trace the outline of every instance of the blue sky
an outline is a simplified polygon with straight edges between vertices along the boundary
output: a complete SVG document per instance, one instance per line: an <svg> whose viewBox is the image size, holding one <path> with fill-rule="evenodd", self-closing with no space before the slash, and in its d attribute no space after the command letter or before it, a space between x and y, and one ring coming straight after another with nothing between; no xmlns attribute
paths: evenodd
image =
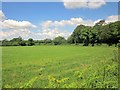
<svg viewBox="0 0 120 90"><path fill-rule="evenodd" d="M117 15L118 11L117 12L118 7L117 2L106 2L108 3L100 8L94 9L83 8L77 9L66 9L63 4L62 2L36 2L34 3L30 2L24 3L26 2L21 3L23 2L10 2L12 3L7 2L2 4L2 9L7 18L11 19L20 20L27 20L32 22L36 24L37 24L42 21L47 20L67 20L73 17L81 17L85 19L89 19L96 20L100 18L104 19L109 16L112 15Z"/></svg>
<svg viewBox="0 0 120 90"><path fill-rule="evenodd" d="M29 35L24 35L23 38L26 39L30 37L32 37L35 39L53 38L58 35L61 35L67 38L72 32L76 26L76 25L81 24L89 25L93 25L93 23L100 19L104 19L110 21L111 19L113 20L118 13L118 3L116 2L107 2L98 4L99 6L95 5L97 4L91 4L94 6L87 6L87 9L86 6L75 6L76 4L75 5L66 3L66 7L65 4L62 2L3 2L2 5L2 12L6 18L5 19L2 23L9 24L5 26L5 30L7 26L7 30L6 32L4 29L2 34L5 36L2 37L6 38L14 38L11 36L17 37L19 32L29 32L29 34L27 33ZM15 32L19 31L18 33L13 35L9 35L9 37L6 36L7 31L10 33L11 27ZM33 27L32 29L31 29L26 26L25 28L25 24L26 25ZM9 26L10 26L11 24L10 31L8 27ZM52 35L52 33L55 33L55 35ZM78 3L81 5L84 5L82 4ZM22 22L25 21L27 21L26 22ZM16 28L18 29L15 28L18 27L20 28ZM24 26L22 27L19 26ZM27 24L25 23L27 22ZM111 16L113 17L110 17ZM14 25L11 25L12 24ZM18 26L15 26L16 25ZM68 36L65 36L66 35Z"/></svg>

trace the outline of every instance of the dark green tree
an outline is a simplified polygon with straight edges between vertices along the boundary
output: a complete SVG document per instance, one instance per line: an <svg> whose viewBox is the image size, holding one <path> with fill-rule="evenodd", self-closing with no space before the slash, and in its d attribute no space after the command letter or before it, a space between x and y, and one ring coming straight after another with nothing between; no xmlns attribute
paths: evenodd
<svg viewBox="0 0 120 90"><path fill-rule="evenodd" d="M44 42L46 44L51 44L52 42L52 40L50 39L45 39Z"/></svg>
<svg viewBox="0 0 120 90"><path fill-rule="evenodd" d="M26 46L26 42L22 40L19 44L21 46Z"/></svg>
<svg viewBox="0 0 120 90"><path fill-rule="evenodd" d="M67 43L69 44L73 44L74 42L74 37L72 35L67 38Z"/></svg>
<svg viewBox="0 0 120 90"><path fill-rule="evenodd" d="M67 43L66 42L65 38L60 36L59 36L55 38L54 39L53 41L54 45L59 45Z"/></svg>
<svg viewBox="0 0 120 90"><path fill-rule="evenodd" d="M32 46L35 45L34 40L31 38L29 38L28 41L28 46Z"/></svg>
<svg viewBox="0 0 120 90"><path fill-rule="evenodd" d="M14 46L20 46L20 41L21 43L22 39L20 36L18 38L14 38L11 40L10 41L13 47Z"/></svg>
<svg viewBox="0 0 120 90"><path fill-rule="evenodd" d="M6 39L5 39L3 40L2 41L2 46L11 46L12 45L11 42Z"/></svg>

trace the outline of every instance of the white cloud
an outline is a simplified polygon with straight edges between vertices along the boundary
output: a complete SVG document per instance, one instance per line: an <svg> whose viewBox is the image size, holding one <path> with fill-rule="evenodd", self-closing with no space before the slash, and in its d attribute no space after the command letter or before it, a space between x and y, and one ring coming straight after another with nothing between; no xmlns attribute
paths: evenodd
<svg viewBox="0 0 120 90"><path fill-rule="evenodd" d="M56 37L57 36L62 36L66 38L71 34L70 32L62 30L58 30L60 29L54 27L53 29L49 29L48 27L52 24L53 25L52 21L49 21L45 22L45 26L43 26L39 28L38 27L38 26L32 24L31 22L27 21L19 21L8 19L6 19L4 14L1 10L0 13L0 17L5 19L1 19L0 23L0 27L2 27L2 31L0 31L0 39L9 39L9 40L15 37L21 36L23 39L33 38L34 39L43 39L48 38L52 39ZM61 24L57 21L55 21L55 24L59 26ZM38 32L31 31L34 29L41 29L36 31ZM67 22L63 20L61 23L62 24L67 23Z"/></svg>
<svg viewBox="0 0 120 90"><path fill-rule="evenodd" d="M107 16L106 23L108 23L118 21L119 21L118 17L120 17L120 15L113 15L108 17Z"/></svg>
<svg viewBox="0 0 120 90"><path fill-rule="evenodd" d="M20 36L24 37L29 36L31 28L32 29L36 28L38 27L34 25L28 21L19 21L8 19L7 20L3 12L0 10L0 39L6 39L4 38L10 39L14 37Z"/></svg>
<svg viewBox="0 0 120 90"><path fill-rule="evenodd" d="M1 9L0 12L0 32L2 28L2 21L4 21L6 17L5 16L3 12L2 11Z"/></svg>
<svg viewBox="0 0 120 90"><path fill-rule="evenodd" d="M106 4L105 0L63 0L64 6L69 9L82 8L89 8L94 9L99 8L104 5Z"/></svg>
<svg viewBox="0 0 120 90"><path fill-rule="evenodd" d="M6 18L4 14L0 9L0 21L6 20L4 19Z"/></svg>
<svg viewBox="0 0 120 90"><path fill-rule="evenodd" d="M1 31L0 34L0 39L12 39L12 38L20 36L24 38L29 36L30 32L29 30L25 29L18 29L20 30L15 30L5 31Z"/></svg>
<svg viewBox="0 0 120 90"><path fill-rule="evenodd" d="M51 20L43 22L42 25L46 30L46 28L57 27L63 27L67 25L72 26L76 26L80 24L82 24L88 26L93 26L94 25L94 21L90 20L84 20L81 18L72 18L68 20L54 21L49 21Z"/></svg>
<svg viewBox="0 0 120 90"><path fill-rule="evenodd" d="M4 32L0 32L0 38L6 39L5 38L10 40L11 39L15 37L21 36L24 40L25 39L32 38L37 40L40 39L40 40L43 39L50 38L48 39L53 39L58 36L63 36L65 38L69 38L67 37L71 35L71 33L67 31L60 30L57 28L53 29L45 30L43 30L36 32L31 32L31 31L26 29L14 30Z"/></svg>
<svg viewBox="0 0 120 90"><path fill-rule="evenodd" d="M71 35L74 28L78 25L82 24L88 26L92 26L96 23L93 23L96 21L88 20L84 20L81 18L72 18L68 20L54 21L47 20L49 21L45 21L41 24L42 30L43 31L38 34L42 37L44 37L44 39L47 38L51 38L52 39L58 36L62 36L66 38L67 38ZM69 30L68 27L73 27L72 31Z"/></svg>
<svg viewBox="0 0 120 90"><path fill-rule="evenodd" d="M48 38L52 39L58 36L61 36L65 38L69 38L67 37L71 35L71 32L70 32L66 30L60 30L57 28L53 28L55 29L48 29L44 30L40 33L38 34L45 37L42 38L46 39L44 38Z"/></svg>
<svg viewBox="0 0 120 90"><path fill-rule="evenodd" d="M0 26L2 26L3 31L0 31L0 39L11 39L15 37L21 36L24 39L32 38L35 39L44 39L48 38L52 39L58 36L62 36L66 38L70 36L72 33L72 32L77 25L82 24L87 26L91 26L95 25L95 23L100 21L102 19L94 20L83 20L85 19L78 17L80 18L71 18L68 20L52 21L51 20L45 21L39 26L37 26L28 21L19 21L7 19L6 18L3 12L1 10L0 12L0 17L4 17L5 18L0 21ZM118 16L117 15L114 15L107 17L106 20L107 23L116 21L118 20ZM35 29L36 31L33 30Z"/></svg>
<svg viewBox="0 0 120 90"><path fill-rule="evenodd" d="M55 21L51 21L49 20L42 23L42 32L38 34L45 36L44 38L53 38L57 36L62 36L67 38L68 36L72 34L72 32L70 32L67 30L63 30L66 26L69 27L74 26L75 29L76 27L76 26L81 24L87 26L93 26L98 22L103 19L93 20L85 20L81 18L72 18L68 20ZM108 23L118 21L118 15L115 15L107 17L105 21L107 22L105 23ZM62 29L60 30L57 28L61 28L62 26Z"/></svg>
<svg viewBox="0 0 120 90"><path fill-rule="evenodd" d="M26 29L31 28L35 28L37 27L28 21L19 21L8 19L6 19L6 17L2 11L0 9L0 27L2 30L7 29Z"/></svg>
<svg viewBox="0 0 120 90"><path fill-rule="evenodd" d="M2 28L5 29L22 29L25 28L23 29L28 28L36 28L36 26L32 24L28 21L19 21L13 20L7 19L9 20L4 20L2 23Z"/></svg>
<svg viewBox="0 0 120 90"><path fill-rule="evenodd" d="M29 34L32 32L30 30L35 28L38 27L34 25L28 21L23 21L9 20L5 20L1 22L0 21L0 26L2 30L1 32L0 30L0 39L12 39L12 38L20 36L24 38L29 37Z"/></svg>

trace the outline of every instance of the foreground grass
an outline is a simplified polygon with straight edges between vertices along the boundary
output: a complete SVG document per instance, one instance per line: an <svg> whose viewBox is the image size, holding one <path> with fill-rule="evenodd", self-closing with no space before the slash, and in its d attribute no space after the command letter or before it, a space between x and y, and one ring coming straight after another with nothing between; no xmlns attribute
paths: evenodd
<svg viewBox="0 0 120 90"><path fill-rule="evenodd" d="M30 47L3 47L2 67L3 71L2 70L3 78L2 76L3 87L16 88L27 88L31 87L40 88L48 88L46 87L53 88L102 88L106 88L104 87L111 88L117 88L118 86L118 70L116 58L117 56L117 48L113 47L101 46L90 47L74 46L32 46Z"/></svg>

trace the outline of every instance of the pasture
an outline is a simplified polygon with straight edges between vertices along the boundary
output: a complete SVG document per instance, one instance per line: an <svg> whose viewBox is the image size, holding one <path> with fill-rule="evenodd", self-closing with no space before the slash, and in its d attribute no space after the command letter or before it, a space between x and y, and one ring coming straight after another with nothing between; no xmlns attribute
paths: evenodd
<svg viewBox="0 0 120 90"><path fill-rule="evenodd" d="M109 47L104 45L102 46L97 46L93 47L89 46L88 47L69 45L63 46L20 46L2 47L2 87L5 88L106 88L104 87L111 88L117 88L118 86L118 64L117 59L118 51L116 47Z"/></svg>

